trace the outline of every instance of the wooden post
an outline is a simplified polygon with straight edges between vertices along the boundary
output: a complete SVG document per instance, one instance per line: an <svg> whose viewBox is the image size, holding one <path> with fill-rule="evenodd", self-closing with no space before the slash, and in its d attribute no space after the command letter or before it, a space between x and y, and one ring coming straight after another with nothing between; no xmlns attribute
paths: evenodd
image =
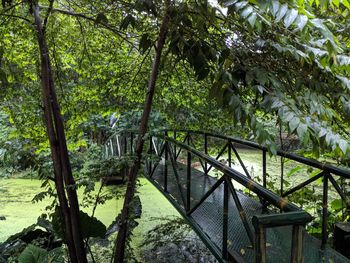
<svg viewBox="0 0 350 263"><path fill-rule="evenodd" d="M255 227L255 243L254 247L255 253L255 263L266 263L266 230L263 226L259 225L256 229Z"/></svg>
<svg viewBox="0 0 350 263"><path fill-rule="evenodd" d="M299 225L294 225L292 231L292 240L291 259L291 263L302 263L304 262L303 253L303 226Z"/></svg>
<svg viewBox="0 0 350 263"><path fill-rule="evenodd" d="M350 258L350 252L349 247L350 249L350 222L338 222L340 223L335 223L334 230L334 242L333 244L335 249L347 257Z"/></svg>
<svg viewBox="0 0 350 263"><path fill-rule="evenodd" d="M228 141L229 146L228 147L228 160L229 166L231 169L232 159L231 147L232 147L231 141Z"/></svg>

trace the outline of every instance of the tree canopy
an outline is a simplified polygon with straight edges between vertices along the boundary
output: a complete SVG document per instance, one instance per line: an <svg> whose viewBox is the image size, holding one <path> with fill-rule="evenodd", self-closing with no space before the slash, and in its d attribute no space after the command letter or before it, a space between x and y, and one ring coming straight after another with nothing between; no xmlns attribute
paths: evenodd
<svg viewBox="0 0 350 263"><path fill-rule="evenodd" d="M350 4L349 0L260 0L221 0L217 1L175 0L91 1L55 0L3 0L0 12L0 87L1 111L14 128L6 131L36 156L46 155L50 146L55 176L54 180L60 201L60 207L65 223L65 238L69 241L71 230L76 252L76 262L86 262L84 251L79 231L73 231L79 228L79 208L75 189L69 186L75 185L68 150L76 151L86 148L93 142L103 143L109 132L108 119L113 113L119 115L143 108L135 160L129 176L129 182L119 231L126 235L128 207L133 198L136 175L140 165L143 145L151 109L160 113L168 127L219 131L246 137L268 147L272 155L277 151L277 137L284 133L298 137L305 152L318 157L320 152L329 151L343 163L350 163L349 127L350 115L350 41L349 36Z"/></svg>
<svg viewBox="0 0 350 263"><path fill-rule="evenodd" d="M163 59L159 85L156 94L155 107L166 115L170 125L177 124L191 128L219 129L237 124L256 141L270 146L272 153L275 148L275 132L269 132L266 123L279 122L284 126L283 131L296 134L306 146L312 145L316 154L322 149L331 149L344 157L348 155L348 132L346 128L349 118L350 107L349 88L349 32L348 28L349 4L345 1L222 1L215 5L206 1L176 1L172 8L172 18ZM154 44L162 15L163 1L139 1L132 2L116 1L99 3L66 1L54 1L47 28L48 42L53 63L53 69L71 148L86 145L86 138L104 126L102 118L106 118L113 112L122 112L142 105ZM41 111L39 105L37 53L27 9L21 1L4 2L1 29L1 75L3 107L11 116L10 121L16 124L20 136L32 140L38 151L45 148L46 142L43 126L35 125L41 122ZM48 9L51 1L41 1L40 6L44 14Z"/></svg>

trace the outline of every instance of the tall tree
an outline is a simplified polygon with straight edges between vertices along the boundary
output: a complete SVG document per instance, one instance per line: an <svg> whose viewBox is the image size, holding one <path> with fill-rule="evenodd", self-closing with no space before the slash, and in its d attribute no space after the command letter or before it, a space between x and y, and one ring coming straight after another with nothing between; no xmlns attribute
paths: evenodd
<svg viewBox="0 0 350 263"><path fill-rule="evenodd" d="M55 181L58 197L60 204L59 208L64 222L64 233L68 248L71 262L83 263L87 262L83 239L81 232L79 213L79 205L76 190L74 177L73 177L67 149L64 127L59 105L57 99L51 67L51 63L49 55L49 50L46 39L46 28L49 16L53 6L53 0L50 3L50 7L47 12L44 21L41 20L39 6L36 1L29 1L30 9L34 18L41 61L41 74L42 92L43 106L46 128L50 144L55 176Z"/></svg>
<svg viewBox="0 0 350 263"><path fill-rule="evenodd" d="M170 17L172 4L172 0L165 0L164 7L164 13L162 22L159 31L158 39L156 47L156 51L150 76L147 91L147 95L145 100L144 107L139 130L135 153L135 160L128 173L128 182L122 211L119 223L119 228L115 246L114 259L114 263L120 263L124 262L125 248L129 225L128 218L130 206L134 196L137 175L140 168L143 148L145 141L145 137L147 130L148 122L151 111L157 80L159 72L163 48L165 43L170 21Z"/></svg>

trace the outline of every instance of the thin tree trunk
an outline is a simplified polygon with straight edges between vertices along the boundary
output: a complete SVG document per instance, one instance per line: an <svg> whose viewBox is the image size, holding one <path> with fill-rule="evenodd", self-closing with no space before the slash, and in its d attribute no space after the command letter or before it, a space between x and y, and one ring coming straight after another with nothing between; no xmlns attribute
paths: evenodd
<svg viewBox="0 0 350 263"><path fill-rule="evenodd" d="M87 263L86 254L84 248L84 243L80 232L79 205L75 187L75 182L72 173L69 160L63 123L55 91L48 48L41 18L39 12L39 6L33 1L31 4L35 21L41 60L41 70L42 92L44 109L44 113L46 128L49 139L55 175L55 181L61 212L64 222L64 232L69 252L70 259L72 263ZM67 189L68 199L67 198L65 189Z"/></svg>
<svg viewBox="0 0 350 263"><path fill-rule="evenodd" d="M149 80L147 93L140 125L138 138L135 151L136 157L134 162L128 173L128 182L123 207L119 224L119 230L115 245L114 258L114 263L124 263L125 248L129 224L128 219L130 204L134 197L135 187L138 170L140 169L142 153L144 144L144 137L146 133L154 95L156 82L159 74L160 61L168 30L170 18L170 6L171 0L166 0L164 17L160 29L156 49L156 54L153 63L150 78Z"/></svg>

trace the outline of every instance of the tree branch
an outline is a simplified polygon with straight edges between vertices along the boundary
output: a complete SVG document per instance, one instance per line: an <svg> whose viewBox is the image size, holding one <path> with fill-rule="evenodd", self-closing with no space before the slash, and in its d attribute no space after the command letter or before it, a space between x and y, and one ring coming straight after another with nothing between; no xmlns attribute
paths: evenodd
<svg viewBox="0 0 350 263"><path fill-rule="evenodd" d="M52 11L53 7L54 0L50 0L50 4L45 17L44 19L43 26L43 30L44 34L46 32L46 28L49 16Z"/></svg>
<svg viewBox="0 0 350 263"><path fill-rule="evenodd" d="M23 20L28 23L32 24L32 23L29 19L19 16L11 14L0 14L0 16L9 17L17 18Z"/></svg>
<svg viewBox="0 0 350 263"><path fill-rule="evenodd" d="M133 45L135 44L131 42L123 35L123 33L115 28L111 25L95 18L82 13L78 13L70 11L54 8L52 8L51 12L55 12L68 15L71 16L83 18L87 20L95 23L102 26L120 37L130 44ZM44 6L40 6L41 9L48 9L51 7Z"/></svg>

